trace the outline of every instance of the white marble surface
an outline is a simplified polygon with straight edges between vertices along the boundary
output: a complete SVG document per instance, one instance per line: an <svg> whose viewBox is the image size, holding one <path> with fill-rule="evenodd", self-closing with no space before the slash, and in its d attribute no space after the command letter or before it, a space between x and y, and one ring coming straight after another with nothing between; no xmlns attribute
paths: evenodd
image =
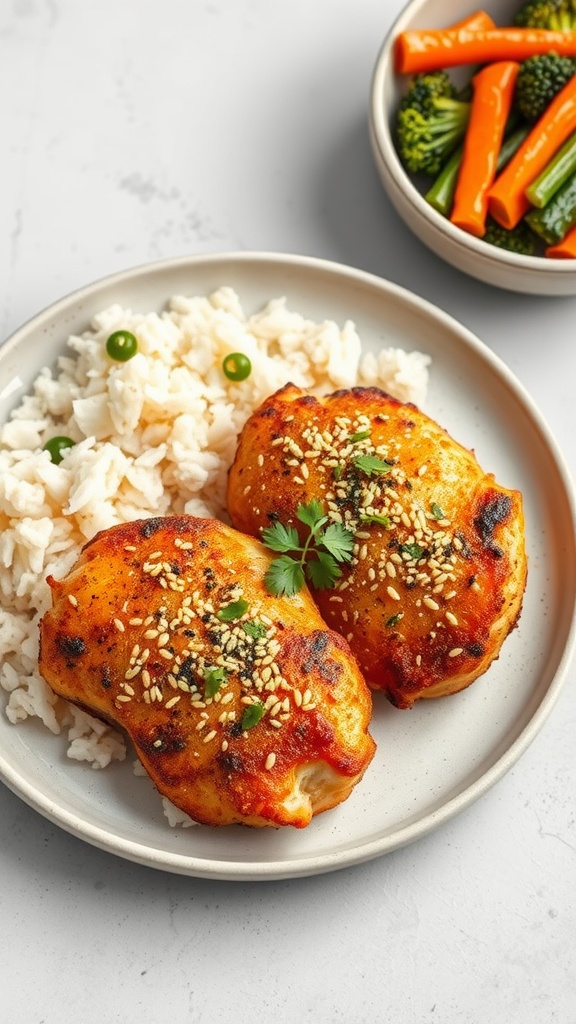
<svg viewBox="0 0 576 1024"><path fill-rule="evenodd" d="M2 140L0 204L0 330L2 339L45 305L94 278L150 260L195 252L255 249L313 254L361 267L413 289L461 320L508 363L543 411L573 471L575 467L576 299L521 298L472 281L438 261L405 230L380 189L367 142L367 103L371 70L383 35L403 4L397 0L107 0L2 0L0 7L0 81ZM576 677L573 665L560 699L533 745L505 778L466 812L418 843L363 866L309 879L237 884L190 879L140 867L94 849L57 829L0 786L0 916L3 932L1 1018L7 1024L135 1024L140 1021L203 1024L222 1021L328 1024L574 1024L576 1017Z"/></svg>

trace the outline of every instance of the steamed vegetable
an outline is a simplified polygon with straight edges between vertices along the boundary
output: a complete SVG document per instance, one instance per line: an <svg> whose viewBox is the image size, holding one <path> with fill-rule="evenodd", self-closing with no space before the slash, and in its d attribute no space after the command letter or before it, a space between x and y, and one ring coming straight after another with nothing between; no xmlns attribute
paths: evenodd
<svg viewBox="0 0 576 1024"><path fill-rule="evenodd" d="M576 170L576 134L573 134L556 153L552 159L537 178L526 188L526 195L532 205L538 208L544 207Z"/></svg>
<svg viewBox="0 0 576 1024"><path fill-rule="evenodd" d="M459 65L480 64L503 60L521 61L531 56L553 51L563 55L576 56L576 31L556 31L534 28L504 27L473 31L467 28L453 28L444 29L420 30L407 30L397 37L395 48L395 65L397 73L416 74Z"/></svg>
<svg viewBox="0 0 576 1024"><path fill-rule="evenodd" d="M487 193L496 175L498 156L500 152L505 129L513 102L515 86L519 70L519 63L506 61L486 65L472 78L473 92L470 117L463 147L463 153L455 189L454 200L450 218L455 225L479 237L485 233L488 204Z"/></svg>
<svg viewBox="0 0 576 1024"><path fill-rule="evenodd" d="M560 242L546 248L545 255L552 258L576 258L576 225L568 232Z"/></svg>
<svg viewBox="0 0 576 1024"><path fill-rule="evenodd" d="M514 18L514 24L520 27L534 27L544 29L562 31L576 30L576 0L530 0L524 3Z"/></svg>
<svg viewBox="0 0 576 1024"><path fill-rule="evenodd" d="M504 227L513 228L531 207L525 193L528 186L543 170L570 134L576 130L576 75L559 92L506 167L489 190L489 209L492 216Z"/></svg>
<svg viewBox="0 0 576 1024"><path fill-rule="evenodd" d="M560 242L572 227L576 225L576 174L575 172L544 208L530 210L525 219L531 229L550 245Z"/></svg>
<svg viewBox="0 0 576 1024"><path fill-rule="evenodd" d="M521 63L518 77L515 101L520 112L529 122L535 122L540 118L554 98L576 72L576 59L552 52L528 58Z"/></svg>
<svg viewBox="0 0 576 1024"><path fill-rule="evenodd" d="M537 238L523 220L514 228L509 231L488 217L483 241L490 244L517 254L530 256L535 255L537 246Z"/></svg>
<svg viewBox="0 0 576 1024"><path fill-rule="evenodd" d="M396 123L396 141L399 155L406 169L414 173L423 172L430 175L436 175L447 158L458 145L465 132L470 112L470 103L459 99L447 73L442 70L429 74L417 75L411 80L408 91L401 104Z"/></svg>

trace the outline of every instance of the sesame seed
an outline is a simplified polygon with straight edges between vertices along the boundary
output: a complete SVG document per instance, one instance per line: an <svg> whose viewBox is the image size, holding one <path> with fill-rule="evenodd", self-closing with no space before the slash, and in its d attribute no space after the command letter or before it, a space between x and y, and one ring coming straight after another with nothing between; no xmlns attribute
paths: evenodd
<svg viewBox="0 0 576 1024"><path fill-rule="evenodd" d="M439 606L437 602L427 595L423 596L423 602L426 606L432 610L439 610Z"/></svg>
<svg viewBox="0 0 576 1024"><path fill-rule="evenodd" d="M453 625L456 626L458 625L458 620L456 616L452 612L448 611L445 614L446 619Z"/></svg>
<svg viewBox="0 0 576 1024"><path fill-rule="evenodd" d="M276 760L276 755L274 752L270 752L267 757L265 763L265 769L270 770L274 767Z"/></svg>
<svg viewBox="0 0 576 1024"><path fill-rule="evenodd" d="M131 701L131 697L129 695L125 694L121 694L117 695L116 700L118 702L126 703Z"/></svg>
<svg viewBox="0 0 576 1024"><path fill-rule="evenodd" d="M69 594L68 596L68 600L71 605L76 608L78 607L78 599L73 594Z"/></svg>
<svg viewBox="0 0 576 1024"><path fill-rule="evenodd" d="M171 698L165 703L165 708L169 709L176 705L180 700L181 699L181 695L177 694Z"/></svg>
<svg viewBox="0 0 576 1024"><path fill-rule="evenodd" d="M117 630L121 632L125 632L125 627L123 622L120 619L116 618L114 620L114 624Z"/></svg>
<svg viewBox="0 0 576 1024"><path fill-rule="evenodd" d="M449 651L448 655L451 659L452 658L456 657L463 653L463 648L459 647L457 647Z"/></svg>
<svg viewBox="0 0 576 1024"><path fill-rule="evenodd" d="M203 737L203 743L206 744L210 742L215 738L217 734L216 729L215 731L214 729L209 732Z"/></svg>
<svg viewBox="0 0 576 1024"><path fill-rule="evenodd" d="M400 601L400 596L394 587L388 585L387 589L387 593L390 598L396 601Z"/></svg>

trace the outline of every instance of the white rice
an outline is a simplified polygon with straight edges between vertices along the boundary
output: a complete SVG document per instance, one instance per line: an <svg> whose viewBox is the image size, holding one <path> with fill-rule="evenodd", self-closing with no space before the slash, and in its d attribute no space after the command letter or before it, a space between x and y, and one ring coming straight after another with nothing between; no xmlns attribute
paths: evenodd
<svg viewBox="0 0 576 1024"><path fill-rule="evenodd" d="M249 415L264 399L288 381L319 394L360 384L379 386L401 400L423 405L427 389L429 356L392 348L363 355L354 323L313 322L287 307L285 299L274 299L255 315L246 316L235 291L223 286L208 297L173 297L163 314L134 312L116 305L98 314L88 332L68 338L68 353L58 360L57 369L41 369L32 389L0 429L0 685L8 695L4 713L15 726L33 715L55 734L64 735L68 757L102 767L126 756L125 740L114 730L56 697L38 673L38 622L52 602L45 576L63 577L77 558L84 543L97 532L120 522L178 512L226 519L225 494L227 471L235 452L237 436ZM138 339L138 353L126 363L111 362L105 351L108 334L120 328L132 331ZM228 382L221 370L225 355L240 351L252 360L252 374L242 383ZM76 443L56 466L42 445L56 435L69 436ZM179 816L164 804L170 823L183 822Z"/></svg>

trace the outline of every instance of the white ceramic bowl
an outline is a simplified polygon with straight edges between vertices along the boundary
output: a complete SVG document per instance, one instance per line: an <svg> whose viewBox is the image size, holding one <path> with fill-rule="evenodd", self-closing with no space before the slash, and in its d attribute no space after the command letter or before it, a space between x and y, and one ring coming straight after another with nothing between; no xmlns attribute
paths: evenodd
<svg viewBox="0 0 576 1024"><path fill-rule="evenodd" d="M427 203L405 171L396 152L390 127L407 84L406 76L395 74L393 58L394 41L399 33L408 29L445 27L474 12L480 6L500 25L508 24L519 7L519 0L489 0L479 5L470 0L411 0L393 25L380 51L373 75L371 91L370 134L376 165L385 189L393 205L411 230L436 254L460 270L484 282L514 291L545 295L576 295L576 261L517 255L487 244L453 225Z"/></svg>

